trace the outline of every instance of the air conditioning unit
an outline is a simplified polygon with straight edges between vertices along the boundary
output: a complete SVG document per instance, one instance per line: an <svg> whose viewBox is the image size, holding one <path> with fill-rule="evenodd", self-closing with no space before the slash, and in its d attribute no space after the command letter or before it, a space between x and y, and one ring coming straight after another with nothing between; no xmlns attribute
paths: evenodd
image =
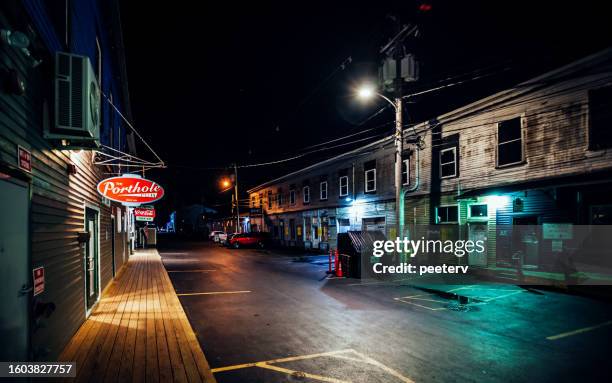
<svg viewBox="0 0 612 383"><path fill-rule="evenodd" d="M45 138L57 140L60 146L66 148L96 148L100 146L100 91L95 73L88 57L60 52L57 52L55 63L55 92L53 124L45 124Z"/></svg>

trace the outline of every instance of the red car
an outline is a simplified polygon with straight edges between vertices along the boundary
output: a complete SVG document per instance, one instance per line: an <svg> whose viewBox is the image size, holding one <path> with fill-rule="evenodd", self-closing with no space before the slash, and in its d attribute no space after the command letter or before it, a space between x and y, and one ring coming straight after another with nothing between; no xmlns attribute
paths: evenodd
<svg viewBox="0 0 612 383"><path fill-rule="evenodd" d="M244 233L233 235L229 240L229 246L234 248L247 247L256 247L263 248L269 245L270 238L269 233L263 232L253 232L251 233Z"/></svg>

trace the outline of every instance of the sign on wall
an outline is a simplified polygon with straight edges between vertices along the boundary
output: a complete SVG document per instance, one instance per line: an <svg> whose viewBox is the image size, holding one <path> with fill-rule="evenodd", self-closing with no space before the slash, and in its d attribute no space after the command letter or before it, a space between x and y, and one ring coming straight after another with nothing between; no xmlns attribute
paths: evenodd
<svg viewBox="0 0 612 383"><path fill-rule="evenodd" d="M31 157L31 152L24 148L20 146L18 146L18 157L17 159L19 168L28 172L31 172L32 168Z"/></svg>
<svg viewBox="0 0 612 383"><path fill-rule="evenodd" d="M45 286L45 280L44 267L39 267L34 269L33 270L33 295L35 296L40 294L44 292Z"/></svg>
<svg viewBox="0 0 612 383"><path fill-rule="evenodd" d="M155 210L154 208L150 207L139 207L134 209L134 214L137 222L138 221L153 221L156 215Z"/></svg>
<svg viewBox="0 0 612 383"><path fill-rule="evenodd" d="M119 177L108 178L100 182L97 186L98 192L104 197L114 201L119 202L127 206L138 206L142 204L152 203L162 198L164 194L164 190L160 185L153 181L145 179L138 175L132 174L125 174Z"/></svg>

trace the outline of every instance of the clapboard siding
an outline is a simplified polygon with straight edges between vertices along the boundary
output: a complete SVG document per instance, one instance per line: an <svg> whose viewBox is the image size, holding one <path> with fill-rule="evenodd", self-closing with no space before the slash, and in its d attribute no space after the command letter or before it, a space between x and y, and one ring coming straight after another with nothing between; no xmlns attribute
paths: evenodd
<svg viewBox="0 0 612 383"><path fill-rule="evenodd" d="M442 191L457 190L460 184L462 189L483 188L508 183L580 174L612 168L612 151L603 151L599 153L591 153L588 149L588 90L605 85L612 80L612 70L598 75L577 78L554 87L546 88L480 112L475 115L443 125L443 137L459 132L460 140L460 177L441 181ZM501 169L496 167L497 123L513 117L521 117L523 125L524 149L525 163Z"/></svg>
<svg viewBox="0 0 612 383"><path fill-rule="evenodd" d="M6 167L17 168L17 145L32 151L30 226L31 267L45 266L45 291L35 298L43 302L55 304L56 309L50 317L41 320L41 326L32 332L32 349L35 360L54 360L85 319L84 249L77 239L78 233L85 230L85 209L88 205L99 210L100 285L103 290L113 278L111 230L117 231L111 224L111 210L116 211L117 205L106 206L96 191L96 185L109 170L93 164L93 151L58 150L42 137L43 124L53 121L43 121L43 102L53 108L53 100L49 92L53 79L46 73L52 73L54 49L49 47L46 54L37 36L32 35L33 44L37 46L36 55L44 61L40 67L32 68L30 61L21 51L0 44L0 70L15 69L27 83L25 95L15 95L0 91L0 160ZM115 64L107 29L98 24L103 21L98 2L87 0L71 1L73 33L79 31L75 39L73 52L93 56L96 32L102 41L104 66L103 90L119 89L118 76L111 71L119 65ZM0 6L0 19L3 28L25 31L24 25L41 28L29 18L22 20L7 20L2 10L4 6L18 7L25 4L43 13L45 8L35 0L29 0L23 3L12 1ZM127 234L118 232L115 236L115 247L117 251L117 270L127 259ZM104 115L103 137L108 135L110 116ZM46 36L45 42L52 41L51 30L37 31ZM77 169L76 174L68 175L68 164L74 164ZM122 93L115 90L113 97L121 105ZM108 105L102 105L102 114L109 114ZM41 13L40 18L45 19L46 15ZM24 7L23 16L27 16Z"/></svg>

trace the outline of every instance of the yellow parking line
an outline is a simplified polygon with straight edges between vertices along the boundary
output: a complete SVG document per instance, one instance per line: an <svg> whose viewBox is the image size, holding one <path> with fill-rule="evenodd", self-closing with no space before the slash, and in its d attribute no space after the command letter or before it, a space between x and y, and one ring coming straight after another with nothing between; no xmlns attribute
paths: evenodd
<svg viewBox="0 0 612 383"><path fill-rule="evenodd" d="M232 370L254 367L259 363L267 363L265 364L280 363L301 360L333 355L353 351L350 349L341 350L328 352L297 356L275 359L258 362L247 363L228 366L217 368L213 368L212 371L213 373Z"/></svg>
<svg viewBox="0 0 612 383"><path fill-rule="evenodd" d="M195 270L167 270L168 273L189 273L206 272L210 272L217 271L214 269L199 269Z"/></svg>
<svg viewBox="0 0 612 383"><path fill-rule="evenodd" d="M226 291L206 292L186 293L178 293L175 295L180 296L189 296L204 295L208 295L229 294L251 293L251 291L250 290L244 290L240 291Z"/></svg>
<svg viewBox="0 0 612 383"><path fill-rule="evenodd" d="M351 350L354 354L362 358L367 362L380 368L386 372L394 376L400 380L405 383L414 383L414 381L409 378L404 376L397 371L381 363L376 360L358 352L354 350Z"/></svg>
<svg viewBox="0 0 612 383"><path fill-rule="evenodd" d="M312 374L300 371L293 370L277 366L270 365L266 363L257 363L256 366L258 367L272 370L285 373L289 375L303 377L330 383L350 383L350 381L340 380L335 378L325 377L320 375Z"/></svg>
<svg viewBox="0 0 612 383"><path fill-rule="evenodd" d="M612 324L612 320L605 322L595 325L563 333L552 336L546 337L547 340L555 340L575 335L583 333L597 329Z"/></svg>
<svg viewBox="0 0 612 383"><path fill-rule="evenodd" d="M356 362L367 363L375 366L395 377L405 383L415 383L411 379L402 375L397 371L371 358L352 349L345 349L335 351L288 357L256 362L233 365L211 369L212 373L216 373L254 367L258 367L288 374L293 376L307 378L332 383L349 383L351 382L329 377L293 370L275 365L275 364L329 356L336 358L350 360ZM343 354L352 353L360 359L357 359Z"/></svg>

